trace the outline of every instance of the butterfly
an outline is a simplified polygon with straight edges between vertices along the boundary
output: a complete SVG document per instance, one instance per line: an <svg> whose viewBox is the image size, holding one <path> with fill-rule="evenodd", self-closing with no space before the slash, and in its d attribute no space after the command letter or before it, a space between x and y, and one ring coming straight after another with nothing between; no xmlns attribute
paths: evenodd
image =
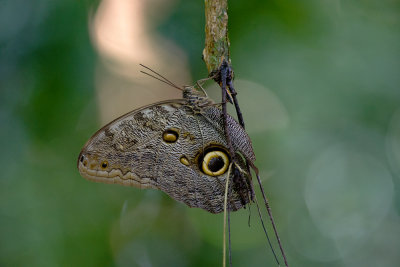
<svg viewBox="0 0 400 267"><path fill-rule="evenodd" d="M114 120L97 131L87 142L79 154L77 166L81 175L86 179L97 182L112 183L141 188L149 188L158 189L164 192L174 199L184 203L190 207L201 208L212 213L219 213L224 211L224 200L226 179L230 179L228 190L228 210L236 211L250 202L254 195L250 174L246 170L245 161L254 162L255 158L250 138L245 131L234 118L228 115L227 120L227 125L235 155L235 171L228 171L233 157L229 152L223 126L222 111L204 92L199 91L193 86L187 86L182 89L183 95L182 99L168 100L148 105L132 111Z"/></svg>
<svg viewBox="0 0 400 267"><path fill-rule="evenodd" d="M141 188L151 188L161 190L174 199L192 207L200 208L212 213L219 213L223 211L236 211L256 200L249 166L255 171L264 201L286 266L288 266L267 199L259 177L258 170L254 165L255 157L251 141L241 124L218 107L219 105L209 98L199 83L196 84L202 91L196 90L195 86L187 86L180 88L158 73L142 65L163 79L141 71L182 91L182 99L167 100L142 107L128 113L107 124L95 133L86 143L79 154L77 165L80 174L86 179L97 182L112 183ZM276 261L280 265L267 233L259 208L257 203L257 208L263 228Z"/></svg>

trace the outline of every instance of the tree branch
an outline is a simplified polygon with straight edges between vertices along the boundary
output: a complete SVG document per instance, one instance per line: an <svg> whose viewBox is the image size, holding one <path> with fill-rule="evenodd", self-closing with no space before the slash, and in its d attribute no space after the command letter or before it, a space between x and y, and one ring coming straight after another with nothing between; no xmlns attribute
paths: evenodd
<svg viewBox="0 0 400 267"><path fill-rule="evenodd" d="M203 59L205 62L210 76L218 72L221 65L224 60L230 65L230 61L229 50L230 45L228 35L228 10L227 0L205 0L205 13L206 17L205 34L206 32L205 41L205 47L203 51Z"/></svg>

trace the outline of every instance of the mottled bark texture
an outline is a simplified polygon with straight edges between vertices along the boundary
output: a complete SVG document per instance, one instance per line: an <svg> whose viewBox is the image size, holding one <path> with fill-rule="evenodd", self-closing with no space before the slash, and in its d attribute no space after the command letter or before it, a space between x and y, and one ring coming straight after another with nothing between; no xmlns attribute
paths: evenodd
<svg viewBox="0 0 400 267"><path fill-rule="evenodd" d="M203 51L203 58L206 64L209 74L212 75L218 72L223 61L225 60L230 65L229 47L230 45L228 35L228 9L227 0L205 0L205 13L206 17L205 34L205 47Z"/></svg>

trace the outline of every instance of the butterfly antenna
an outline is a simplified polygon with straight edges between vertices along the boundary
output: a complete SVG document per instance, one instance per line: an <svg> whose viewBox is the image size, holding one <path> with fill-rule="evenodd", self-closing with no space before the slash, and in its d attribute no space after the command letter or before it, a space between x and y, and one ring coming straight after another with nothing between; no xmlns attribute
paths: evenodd
<svg viewBox="0 0 400 267"><path fill-rule="evenodd" d="M141 72L150 76L158 80L168 84L173 87L179 90L183 90L175 84L162 75L150 68L142 64L139 64L139 65L157 75L158 77L152 75L146 72L142 71ZM160 77L162 78L157 78Z"/></svg>
<svg viewBox="0 0 400 267"><path fill-rule="evenodd" d="M262 227L267 238L268 243L276 261L278 265L279 267L280 265L280 264L274 249L273 247L267 231L265 226L264 221L262 217L258 202L256 196L255 197L255 201L259 217L261 221ZM249 220L250 222L250 217Z"/></svg>
<svg viewBox="0 0 400 267"><path fill-rule="evenodd" d="M164 83L165 83L170 86L182 91L182 88L176 87L175 85L168 83L168 82L161 79L155 76L144 71L140 71L140 72L149 76Z"/></svg>

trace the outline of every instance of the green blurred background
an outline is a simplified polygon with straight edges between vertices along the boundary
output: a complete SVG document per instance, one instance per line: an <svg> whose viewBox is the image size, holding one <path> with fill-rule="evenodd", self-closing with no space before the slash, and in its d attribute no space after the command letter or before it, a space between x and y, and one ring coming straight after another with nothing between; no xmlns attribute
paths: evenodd
<svg viewBox="0 0 400 267"><path fill-rule="evenodd" d="M253 140L257 161L285 249L292 266L400 266L400 260L400 188L400 2L395 0L373 1L308 0L304 1L262 0L230 1L229 24L232 62L236 75L236 85L250 136ZM115 74L105 103L100 88L117 67L97 44L92 25L98 8L106 3L125 3L129 0L78 1L56 0L1 0L0 5L0 140L2 169L0 183L0 266L220 266L222 259L222 216L187 207L172 200L162 192L88 182L80 176L75 165L81 148L87 140L108 119L103 107L112 106L113 92L150 78L138 75L132 80ZM145 11L132 8L132 20L139 18L150 25L148 34L164 38L150 43L159 50L169 54L171 44L179 48L178 56L171 52L173 60L160 57L157 62L139 58L141 62L156 69L160 65L186 70L185 82L191 82L208 75L201 54L204 43L204 1L134 1L146 6ZM234 266L276 266L265 239L253 205L251 212L251 228L247 226L248 209L232 214L232 249ZM147 101L157 101L157 92L147 91ZM131 51L141 53L149 48L139 44ZM220 93L211 86L209 91L218 98ZM128 111L138 106L121 104ZM125 72L137 73L137 69L125 68ZM170 89L171 95L166 98L175 98L177 93ZM134 98L141 106L141 96ZM123 93L129 104L131 98Z"/></svg>

